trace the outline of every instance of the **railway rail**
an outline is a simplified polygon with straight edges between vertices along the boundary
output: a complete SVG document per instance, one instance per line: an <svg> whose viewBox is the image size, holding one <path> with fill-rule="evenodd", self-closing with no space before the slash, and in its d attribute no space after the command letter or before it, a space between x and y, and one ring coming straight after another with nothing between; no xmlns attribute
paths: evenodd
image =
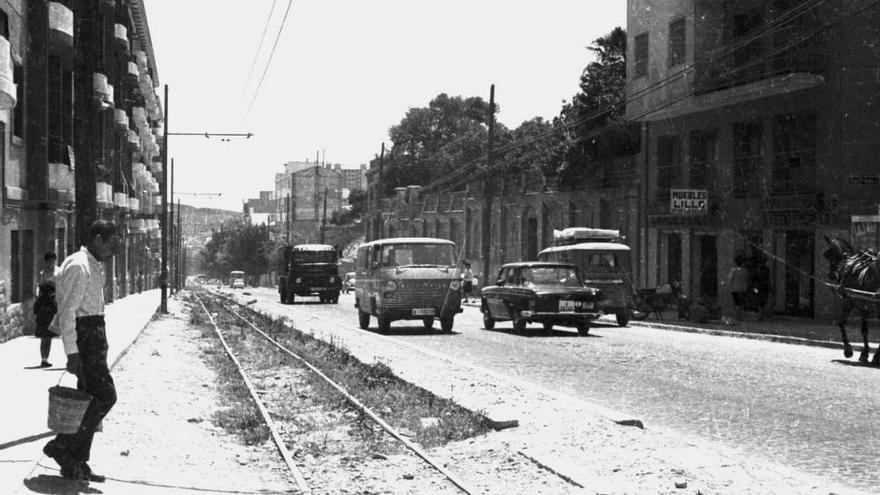
<svg viewBox="0 0 880 495"><path fill-rule="evenodd" d="M469 487L454 473L442 466L440 462L434 459L418 446L403 436L371 409L366 406L337 383L301 356L287 348L234 309L217 294L211 294L209 301L239 320L268 343L299 362L337 391L353 406L365 416L374 421L377 425L407 448L411 452L441 475L463 493L470 495L476 492ZM224 337L219 325L201 297L194 293L196 299L207 317L224 349L234 364L270 432L274 443L285 463L298 489L303 493L312 493L311 487L297 466L277 426L272 419L270 413L234 352Z"/></svg>

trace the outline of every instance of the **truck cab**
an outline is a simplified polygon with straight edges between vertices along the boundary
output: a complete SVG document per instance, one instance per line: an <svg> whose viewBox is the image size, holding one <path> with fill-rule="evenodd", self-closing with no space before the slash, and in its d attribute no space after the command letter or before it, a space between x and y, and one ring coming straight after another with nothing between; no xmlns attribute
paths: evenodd
<svg viewBox="0 0 880 495"><path fill-rule="evenodd" d="M339 267L337 250L334 246L322 244L303 244L280 248L279 257L279 280L278 287L281 304L292 304L296 296L304 297L317 295L322 303L337 303L341 289L341 282L338 272Z"/></svg>

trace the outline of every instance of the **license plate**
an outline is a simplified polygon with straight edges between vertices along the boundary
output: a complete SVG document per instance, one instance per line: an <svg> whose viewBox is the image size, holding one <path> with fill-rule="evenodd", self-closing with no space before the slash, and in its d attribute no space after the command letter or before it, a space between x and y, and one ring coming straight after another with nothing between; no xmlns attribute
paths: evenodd
<svg viewBox="0 0 880 495"><path fill-rule="evenodd" d="M434 308L414 308L411 313L415 316L433 316L434 314Z"/></svg>
<svg viewBox="0 0 880 495"><path fill-rule="evenodd" d="M324 287L310 287L310 291L319 291L326 290L326 288Z"/></svg>
<svg viewBox="0 0 880 495"><path fill-rule="evenodd" d="M559 300L559 312L573 312L578 309L585 310L593 309L594 304L591 302L585 302L569 300Z"/></svg>
<svg viewBox="0 0 880 495"><path fill-rule="evenodd" d="M575 301L569 300L559 300L559 311L564 312L573 312L575 309Z"/></svg>

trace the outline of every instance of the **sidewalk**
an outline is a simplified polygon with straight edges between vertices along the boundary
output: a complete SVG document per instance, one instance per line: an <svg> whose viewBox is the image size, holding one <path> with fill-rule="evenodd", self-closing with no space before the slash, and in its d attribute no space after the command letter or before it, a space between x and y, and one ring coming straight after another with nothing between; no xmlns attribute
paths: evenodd
<svg viewBox="0 0 880 495"><path fill-rule="evenodd" d="M0 423L0 494L12 493L20 487L22 480L34 466L35 462L42 457L42 447L53 434L47 429L48 388L57 384L63 378L62 384L75 387L75 380L68 374L64 374L66 359L60 339L53 340L50 358L53 367L44 369L34 367L40 363L39 340L31 336L22 336L0 344L0 394L4 399L3 417ZM107 361L112 365L116 363L136 339L156 312L160 303L160 291L156 289L138 294L131 295L113 302L105 307L105 315L109 348Z"/></svg>

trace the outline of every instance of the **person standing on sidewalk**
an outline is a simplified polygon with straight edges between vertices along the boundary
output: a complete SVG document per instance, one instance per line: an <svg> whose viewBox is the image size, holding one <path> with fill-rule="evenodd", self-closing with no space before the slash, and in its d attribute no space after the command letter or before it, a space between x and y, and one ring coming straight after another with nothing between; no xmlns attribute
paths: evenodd
<svg viewBox="0 0 880 495"><path fill-rule="evenodd" d="M96 427L116 402L116 390L107 363L107 344L104 319L104 291L105 274L102 262L110 260L118 249L119 237L115 223L99 219L90 226L87 245L65 259L61 266L57 281L57 293L59 306L58 323L67 357L67 371L78 377L77 388L93 396L77 432L73 434L60 434L44 446L43 452L58 463L65 478L89 481L103 481L104 477L93 473L87 463Z"/></svg>
<svg viewBox="0 0 880 495"><path fill-rule="evenodd" d="M57 255L52 250L44 255L44 265L38 275L37 296L33 306L36 322L35 336L40 339L40 351L41 359L40 368L52 367L48 359L51 349L52 339L58 336L51 324L57 311L55 279L61 269L56 265Z"/></svg>
<svg viewBox="0 0 880 495"><path fill-rule="evenodd" d="M734 259L735 266L728 272L727 283L729 292L730 292L733 305L733 317L732 322L739 322L741 319L741 313L744 308L746 295L749 284L749 274L747 270L744 266L744 257L741 255L736 255Z"/></svg>

